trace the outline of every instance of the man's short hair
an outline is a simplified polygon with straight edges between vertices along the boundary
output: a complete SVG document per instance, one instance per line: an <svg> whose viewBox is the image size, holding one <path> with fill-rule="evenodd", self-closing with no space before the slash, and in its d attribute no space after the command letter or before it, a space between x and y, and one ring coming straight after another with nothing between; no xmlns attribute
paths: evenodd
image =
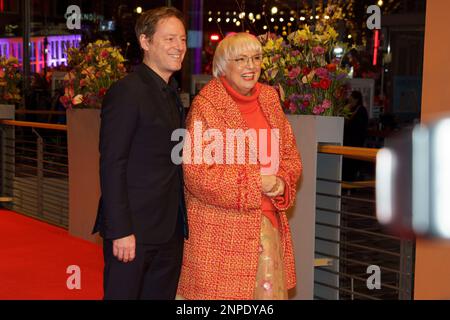
<svg viewBox="0 0 450 320"><path fill-rule="evenodd" d="M154 9L148 10L142 13L137 20L135 27L135 33L139 42L140 35L143 34L151 40L156 30L156 27L159 21L172 17L179 19L183 24L185 26L184 18L183 14L179 10L174 7L159 7Z"/></svg>

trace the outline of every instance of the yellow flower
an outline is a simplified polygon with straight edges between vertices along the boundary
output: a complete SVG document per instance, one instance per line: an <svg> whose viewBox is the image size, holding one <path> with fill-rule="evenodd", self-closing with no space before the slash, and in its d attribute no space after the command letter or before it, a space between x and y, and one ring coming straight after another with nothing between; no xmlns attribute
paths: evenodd
<svg viewBox="0 0 450 320"><path fill-rule="evenodd" d="M283 41L283 38L279 38L274 41L273 39L270 39L266 44L264 48L268 51L270 51L277 50L281 48L281 45Z"/></svg>
<svg viewBox="0 0 450 320"><path fill-rule="evenodd" d="M10 57L7 62L7 63L18 64L19 62L17 58L15 57Z"/></svg>

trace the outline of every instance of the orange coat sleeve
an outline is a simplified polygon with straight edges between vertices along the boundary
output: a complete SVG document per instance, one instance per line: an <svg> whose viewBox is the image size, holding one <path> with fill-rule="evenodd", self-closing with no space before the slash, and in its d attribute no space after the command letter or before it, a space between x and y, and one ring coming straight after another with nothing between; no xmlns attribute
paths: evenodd
<svg viewBox="0 0 450 320"><path fill-rule="evenodd" d="M225 164L227 163L219 164L215 163L207 164L203 158L201 163L196 164L194 160L194 135L199 133L194 131L194 126L196 122L200 122L202 126L202 136L205 131L212 128L220 130L225 138L225 123L217 120L214 106L207 100L201 96L197 96L192 103L190 112L187 118L186 128L190 138L190 148L184 147L184 168L185 186L188 192L201 201L208 204L245 213L252 209L257 209L261 207L261 187L260 166L257 164ZM186 162L186 154L190 154L190 160ZM223 156L225 160L225 148L224 148ZM222 128L219 128L219 122Z"/></svg>

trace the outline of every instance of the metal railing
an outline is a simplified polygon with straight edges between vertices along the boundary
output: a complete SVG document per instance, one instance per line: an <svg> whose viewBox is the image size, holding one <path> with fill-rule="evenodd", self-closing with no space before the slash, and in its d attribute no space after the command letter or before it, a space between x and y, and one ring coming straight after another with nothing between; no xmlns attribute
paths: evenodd
<svg viewBox="0 0 450 320"><path fill-rule="evenodd" d="M9 120L1 120L2 166L2 176L1 195L12 199L12 201L2 203L3 207L28 215L61 227L68 228L68 167L66 126Z"/></svg>
<svg viewBox="0 0 450 320"><path fill-rule="evenodd" d="M375 180L351 182L317 177L318 183L332 185L340 187L339 193L317 191L317 197L322 199L327 198L340 202L338 206L321 206L319 200L316 209L316 256L333 260L332 266L316 266L315 279L315 299L327 299L330 295L322 295L318 292L327 292L341 299L362 299L377 300L381 299L402 300L412 299L415 241L401 239L386 232L376 219L375 186ZM324 145L319 147L318 152L324 154L342 156L374 163L378 149L344 147ZM380 290L367 284L372 273L367 269L372 266L379 268L380 272Z"/></svg>
<svg viewBox="0 0 450 320"><path fill-rule="evenodd" d="M327 206L318 201L316 212L316 258L328 258L333 262L315 267L315 288L327 289L332 294L326 297L315 289L315 299L327 299L331 296L341 299L411 299L413 294L414 242L400 239L385 232L378 223L375 214L374 181L347 182L335 179L322 178L319 173L318 184L329 184L333 189L340 189L338 193L328 192L326 187L318 189L317 198L337 200L338 205ZM1 196L12 198L12 202L2 203L4 207L68 229L68 166L66 126L5 120L0 120L2 151L1 171L2 177ZM318 150L319 154L348 157L375 163L377 149L356 148L320 145ZM381 289L370 290L367 286L368 273L366 268L373 265L379 266L381 273ZM327 232L317 232L320 229Z"/></svg>

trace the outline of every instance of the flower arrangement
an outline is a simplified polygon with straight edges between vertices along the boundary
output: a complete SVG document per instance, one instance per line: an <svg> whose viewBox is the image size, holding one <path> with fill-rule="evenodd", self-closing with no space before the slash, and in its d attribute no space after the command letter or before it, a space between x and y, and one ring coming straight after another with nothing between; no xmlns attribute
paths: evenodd
<svg viewBox="0 0 450 320"><path fill-rule="evenodd" d="M330 26L317 25L314 32L307 26L290 34L286 39L269 34L258 37L263 45L263 57L261 80L273 86L279 92L283 107L285 112L291 114L306 114L332 116L347 116L349 112L345 105L345 100L348 94L347 79L348 71L341 67L339 58L334 57L333 50L337 47L345 49L345 45L337 43L338 33Z"/></svg>
<svg viewBox="0 0 450 320"><path fill-rule="evenodd" d="M85 47L81 49L77 48L69 48L67 53L68 57L69 71L64 78L65 82L65 93L60 99L61 103L67 108L77 107L78 108L101 108L102 100L107 91L112 84L126 75L126 70L123 63L124 59L119 49L112 47L109 41L98 40L94 43L90 43Z"/></svg>
<svg viewBox="0 0 450 320"><path fill-rule="evenodd" d="M6 57L0 56L0 103L12 104L20 102L22 98L20 94L20 85L22 78L22 76L17 58L13 57L6 59Z"/></svg>

